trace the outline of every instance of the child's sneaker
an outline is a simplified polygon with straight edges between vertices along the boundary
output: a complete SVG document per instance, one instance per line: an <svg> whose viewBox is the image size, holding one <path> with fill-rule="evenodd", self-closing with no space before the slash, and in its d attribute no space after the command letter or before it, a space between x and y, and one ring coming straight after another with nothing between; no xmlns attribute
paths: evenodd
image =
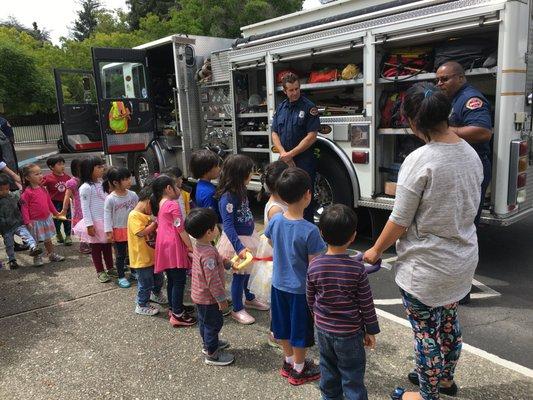
<svg viewBox="0 0 533 400"><path fill-rule="evenodd" d="M89 243L84 242L80 242L79 251L80 253L85 254L91 254L91 247Z"/></svg>
<svg viewBox="0 0 533 400"><path fill-rule="evenodd" d="M243 309L237 312L233 311L231 313L232 318L236 320L238 322L245 325L253 324L255 322L255 318L249 314Z"/></svg>
<svg viewBox="0 0 533 400"><path fill-rule="evenodd" d="M64 245L67 246L71 246L72 244L72 240L70 236L68 235L67 235L64 240Z"/></svg>
<svg viewBox="0 0 533 400"><path fill-rule="evenodd" d="M308 382L315 381L320 379L320 371L318 367L310 360L305 360L304 367L301 372L297 372L293 367L289 374L288 381L291 385L295 385L295 386L304 384Z"/></svg>
<svg viewBox="0 0 533 400"><path fill-rule="evenodd" d="M228 307L221 311L223 316L225 317L231 315L232 311L233 311L233 307L230 305L228 305Z"/></svg>
<svg viewBox="0 0 533 400"><path fill-rule="evenodd" d="M8 264L9 265L9 269L12 270L19 268L19 266L16 260L10 260Z"/></svg>
<svg viewBox="0 0 533 400"><path fill-rule="evenodd" d="M185 312L184 312L179 316L178 316L173 313L171 313L169 321L170 323L173 327L186 326L191 326L197 323L196 318L193 317L189 315Z"/></svg>
<svg viewBox="0 0 533 400"><path fill-rule="evenodd" d="M219 340L217 351L219 351L227 348L230 347L230 343L227 341L223 340ZM208 357L208 353L207 349L203 348L202 350L202 354L203 354Z"/></svg>
<svg viewBox="0 0 533 400"><path fill-rule="evenodd" d="M130 288L131 286L131 284L127 278L123 277L118 280L118 286L122 288Z"/></svg>
<svg viewBox="0 0 533 400"><path fill-rule="evenodd" d="M157 294L152 292L150 296L150 301L158 304L163 305L168 304L168 301L165 295L161 292L157 293Z"/></svg>
<svg viewBox="0 0 533 400"><path fill-rule="evenodd" d="M284 360L282 367L280 370L280 375L285 378L288 378L293 368L292 364L289 363Z"/></svg>
<svg viewBox="0 0 533 400"><path fill-rule="evenodd" d="M64 244L64 239L62 234L60 233L58 234L56 234L56 240L57 242L62 244L63 242Z"/></svg>
<svg viewBox="0 0 533 400"><path fill-rule="evenodd" d="M65 257L60 255L56 253L51 253L49 256L49 261L52 262L60 262L65 260Z"/></svg>
<svg viewBox="0 0 533 400"><path fill-rule="evenodd" d="M105 283L110 281L110 277L108 275L105 271L101 271L103 272L99 272L97 275L98 280L102 283Z"/></svg>
<svg viewBox="0 0 533 400"><path fill-rule="evenodd" d="M33 266L36 267L40 267L44 265L43 258L40 256L37 256L33 257Z"/></svg>
<svg viewBox="0 0 533 400"><path fill-rule="evenodd" d="M34 257L39 255L42 254L43 250L37 246L31 248L29 254Z"/></svg>
<svg viewBox="0 0 533 400"><path fill-rule="evenodd" d="M118 277L118 273L116 269L114 268L111 268L107 269L107 274L112 277Z"/></svg>
<svg viewBox="0 0 533 400"><path fill-rule="evenodd" d="M217 366L225 366L229 365L233 363L235 359L234 355L226 352L220 351L217 350L213 355L209 355L205 356L205 364Z"/></svg>
<svg viewBox="0 0 533 400"><path fill-rule="evenodd" d="M153 316L159 313L159 310L151 305L143 306L141 306L137 304L135 309L135 313L142 315L149 316Z"/></svg>
<svg viewBox="0 0 533 400"><path fill-rule="evenodd" d="M245 302L245 306L246 308L255 309L262 311L268 311L270 308L270 306L260 301L256 298L254 298L254 299L250 301L246 300Z"/></svg>

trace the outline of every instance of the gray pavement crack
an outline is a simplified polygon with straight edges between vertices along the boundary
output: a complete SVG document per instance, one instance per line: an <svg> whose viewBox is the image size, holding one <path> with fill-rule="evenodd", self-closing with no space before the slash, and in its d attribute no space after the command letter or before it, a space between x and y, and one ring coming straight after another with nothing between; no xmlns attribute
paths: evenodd
<svg viewBox="0 0 533 400"><path fill-rule="evenodd" d="M0 317L0 320L4 320L24 315L43 310L52 308L69 303L76 302L76 301L92 297L97 296L101 294L106 293L120 289L121 288L112 288L104 290L98 292L92 293L85 295L60 301L55 303L33 308L28 310L18 312L11 314L5 315Z"/></svg>

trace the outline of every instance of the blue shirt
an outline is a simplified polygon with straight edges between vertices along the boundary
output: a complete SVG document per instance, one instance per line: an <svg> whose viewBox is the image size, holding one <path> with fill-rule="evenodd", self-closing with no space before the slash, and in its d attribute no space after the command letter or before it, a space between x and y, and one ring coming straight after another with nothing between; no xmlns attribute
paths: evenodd
<svg viewBox="0 0 533 400"><path fill-rule="evenodd" d="M214 210L217 214L220 223L221 220L220 213L218 207L218 203L214 196L216 191L216 187L210 182L205 180L199 180L197 183L195 195L195 206L202 208L209 208Z"/></svg>
<svg viewBox="0 0 533 400"><path fill-rule="evenodd" d="M298 100L292 103L286 99L279 105L273 118L271 128L272 132L276 132L280 138L281 144L286 151L292 150L311 132L317 132L320 127L320 122L316 106L308 99L302 95ZM301 163L314 163L314 149L312 145L311 147L295 157L294 160L297 165Z"/></svg>
<svg viewBox="0 0 533 400"><path fill-rule="evenodd" d="M273 248L273 269L272 284L276 289L295 294L306 294L306 277L309 261L309 256L321 253L326 250L326 245L322 239L318 228L313 224L305 220L290 220L284 217L282 213L278 213L270 220L264 235L271 240Z"/></svg>
<svg viewBox="0 0 533 400"><path fill-rule="evenodd" d="M14 133L12 128L8 121L5 118L1 117L0 118L0 129L5 135L7 137L12 141L14 138Z"/></svg>
<svg viewBox="0 0 533 400"><path fill-rule="evenodd" d="M249 207L248 197L242 200L237 196L226 191L221 197L219 201L219 209L223 225L223 230L229 239L237 254L245 248L238 236L250 236L253 234L255 225L253 216Z"/></svg>
<svg viewBox="0 0 533 400"><path fill-rule="evenodd" d="M451 126L459 127L474 126L488 129L492 131L492 121L491 117L490 104L480 91L476 89L471 85L467 83L458 90L452 101L452 111L449 117L449 122ZM471 145L481 157L490 155L490 141L482 143L475 143Z"/></svg>

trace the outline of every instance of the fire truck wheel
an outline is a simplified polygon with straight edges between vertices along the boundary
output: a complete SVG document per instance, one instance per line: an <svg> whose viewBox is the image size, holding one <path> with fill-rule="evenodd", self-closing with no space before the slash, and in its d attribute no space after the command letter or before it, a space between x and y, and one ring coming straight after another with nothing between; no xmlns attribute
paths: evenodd
<svg viewBox="0 0 533 400"><path fill-rule="evenodd" d="M148 177L152 176L154 173L159 172L159 166L155 152L152 148L148 148L144 153L138 153L135 157L134 169L135 177L138 186L142 188L145 184Z"/></svg>
<svg viewBox="0 0 533 400"><path fill-rule="evenodd" d="M336 203L344 204L353 208L353 198L350 179L345 171L345 167L337 157L330 151L321 149L318 165L318 169L315 184L314 197L317 204L317 214L314 218L319 217L324 208L329 205Z"/></svg>

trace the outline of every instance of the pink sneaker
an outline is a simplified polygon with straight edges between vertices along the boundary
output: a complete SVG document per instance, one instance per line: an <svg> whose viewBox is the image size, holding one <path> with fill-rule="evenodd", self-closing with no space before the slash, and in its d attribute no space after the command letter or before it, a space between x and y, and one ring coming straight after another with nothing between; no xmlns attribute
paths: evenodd
<svg viewBox="0 0 533 400"><path fill-rule="evenodd" d="M255 322L255 318L249 314L248 314L244 309L237 312L232 311L231 314L232 318L236 320L238 322L245 325L253 324Z"/></svg>
<svg viewBox="0 0 533 400"><path fill-rule="evenodd" d="M246 300L245 303L245 307L252 309L255 309L263 311L267 311L270 309L269 305L266 304L260 301L256 298L250 301Z"/></svg>

